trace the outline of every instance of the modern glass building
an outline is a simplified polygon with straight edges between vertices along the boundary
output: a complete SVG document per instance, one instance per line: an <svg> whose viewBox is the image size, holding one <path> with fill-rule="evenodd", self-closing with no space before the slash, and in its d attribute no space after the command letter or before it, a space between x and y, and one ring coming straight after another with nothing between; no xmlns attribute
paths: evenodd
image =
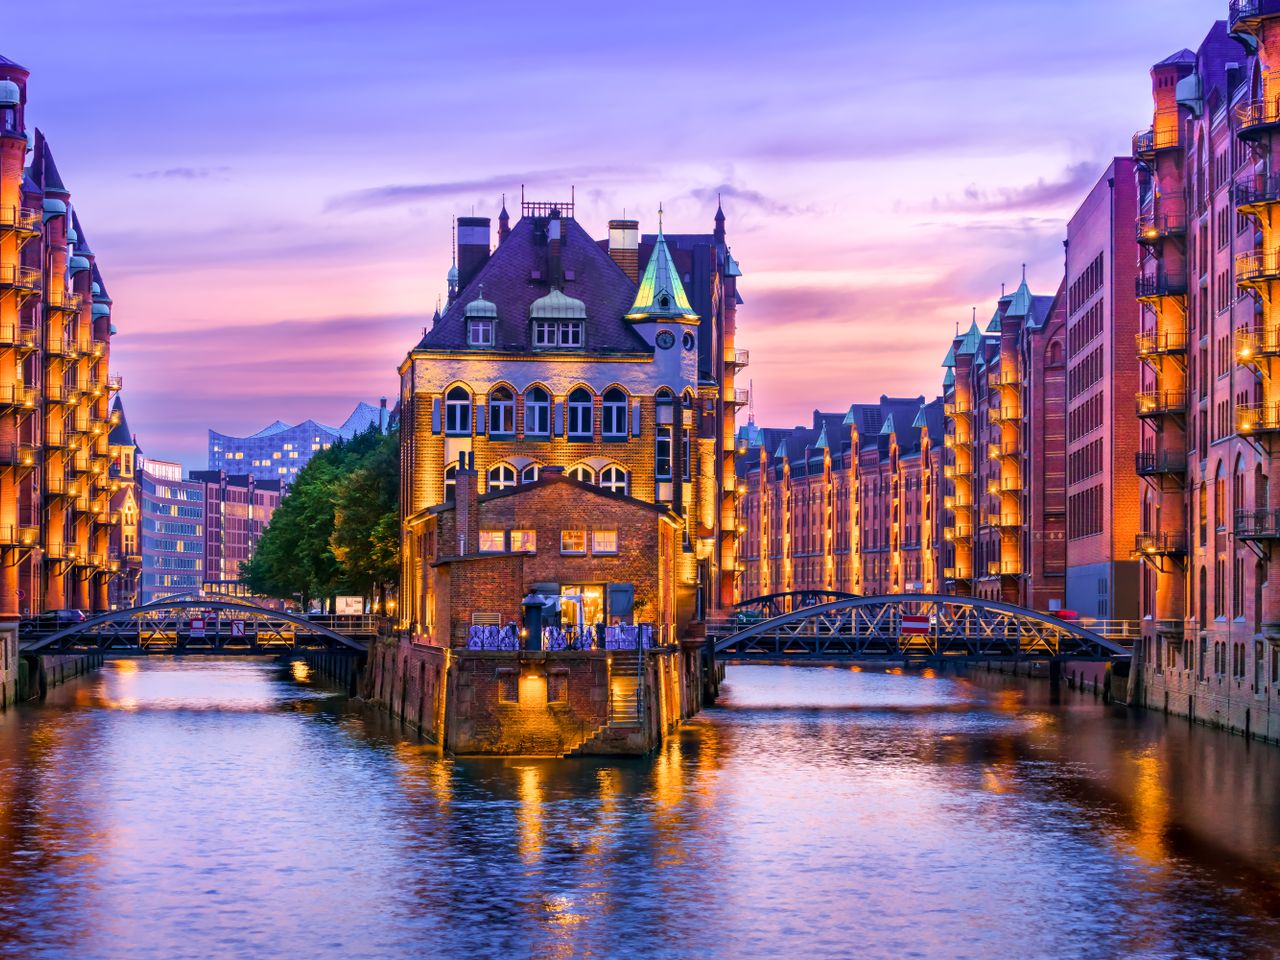
<svg viewBox="0 0 1280 960"><path fill-rule="evenodd" d="M143 604L174 595L201 589L204 577L205 483L183 479L181 464L143 457L140 475L142 570L138 600Z"/></svg>

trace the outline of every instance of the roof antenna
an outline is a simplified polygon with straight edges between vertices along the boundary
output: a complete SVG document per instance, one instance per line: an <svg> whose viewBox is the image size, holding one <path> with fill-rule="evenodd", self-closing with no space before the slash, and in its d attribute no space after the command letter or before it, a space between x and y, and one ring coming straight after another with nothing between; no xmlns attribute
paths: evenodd
<svg viewBox="0 0 1280 960"><path fill-rule="evenodd" d="M1001 297L1003 298L1006 294L1006 284L1002 281L1001 288Z"/></svg>
<svg viewBox="0 0 1280 960"><path fill-rule="evenodd" d="M748 399L748 425L753 427L755 423L754 416L754 397L753 380L749 380Z"/></svg>
<svg viewBox="0 0 1280 960"><path fill-rule="evenodd" d="M660 202L658 214L659 226L659 234L661 235L663 231L663 206L661 202Z"/></svg>
<svg viewBox="0 0 1280 960"><path fill-rule="evenodd" d="M1024 285L1026 282L1026 264L1025 261L1022 265L1022 281Z"/></svg>

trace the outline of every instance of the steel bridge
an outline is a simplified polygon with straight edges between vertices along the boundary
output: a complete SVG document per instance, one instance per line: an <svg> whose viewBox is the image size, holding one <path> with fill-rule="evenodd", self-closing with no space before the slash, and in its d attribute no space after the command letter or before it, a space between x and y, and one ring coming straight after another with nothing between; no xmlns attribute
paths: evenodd
<svg viewBox="0 0 1280 960"><path fill-rule="evenodd" d="M802 590L769 594L738 602L734 606L736 620L740 623L748 623L756 620L773 618L800 609L844 599L850 599L859 595L842 591L828 590Z"/></svg>
<svg viewBox="0 0 1280 960"><path fill-rule="evenodd" d="M32 655L67 654L71 653L264 655L306 650L325 650L341 653L366 653L368 640L377 630L373 617L310 619L285 612L272 610L242 599L168 598L153 603L94 616L83 621L52 629L27 629L20 632L20 653Z"/></svg>
<svg viewBox="0 0 1280 960"><path fill-rule="evenodd" d="M737 618L707 624L715 655L723 659L755 661L804 660L886 661L932 664L943 662L1050 661L1112 661L1130 657L1130 649L1079 625L1008 603L970 597L930 594L902 594L864 597L847 597L796 609L747 624Z"/></svg>

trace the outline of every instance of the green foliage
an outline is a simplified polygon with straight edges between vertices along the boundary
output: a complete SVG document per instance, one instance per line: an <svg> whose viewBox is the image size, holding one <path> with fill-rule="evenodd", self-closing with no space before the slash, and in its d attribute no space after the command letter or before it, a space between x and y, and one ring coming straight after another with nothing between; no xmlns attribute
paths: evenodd
<svg viewBox="0 0 1280 960"><path fill-rule="evenodd" d="M253 592L285 599L300 598L305 604L342 593L384 597L387 589L398 584L400 556L399 515L399 447L397 434L383 435L373 429L316 454L298 475L265 530L254 556L241 572Z"/></svg>

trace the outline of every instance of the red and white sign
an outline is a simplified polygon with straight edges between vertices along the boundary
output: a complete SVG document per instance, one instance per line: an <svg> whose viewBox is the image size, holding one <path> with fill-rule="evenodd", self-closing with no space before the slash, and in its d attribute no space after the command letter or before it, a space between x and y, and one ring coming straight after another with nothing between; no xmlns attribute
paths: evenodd
<svg viewBox="0 0 1280 960"><path fill-rule="evenodd" d="M930 617L926 614L902 614L900 632L904 635L925 635L929 633L930 627Z"/></svg>
<svg viewBox="0 0 1280 960"><path fill-rule="evenodd" d="M196 638L204 638L205 634L205 623L203 619L192 619L190 625L190 636Z"/></svg>
<svg viewBox="0 0 1280 960"><path fill-rule="evenodd" d="M231 623L231 637L245 637L245 622L242 620L233 620Z"/></svg>

